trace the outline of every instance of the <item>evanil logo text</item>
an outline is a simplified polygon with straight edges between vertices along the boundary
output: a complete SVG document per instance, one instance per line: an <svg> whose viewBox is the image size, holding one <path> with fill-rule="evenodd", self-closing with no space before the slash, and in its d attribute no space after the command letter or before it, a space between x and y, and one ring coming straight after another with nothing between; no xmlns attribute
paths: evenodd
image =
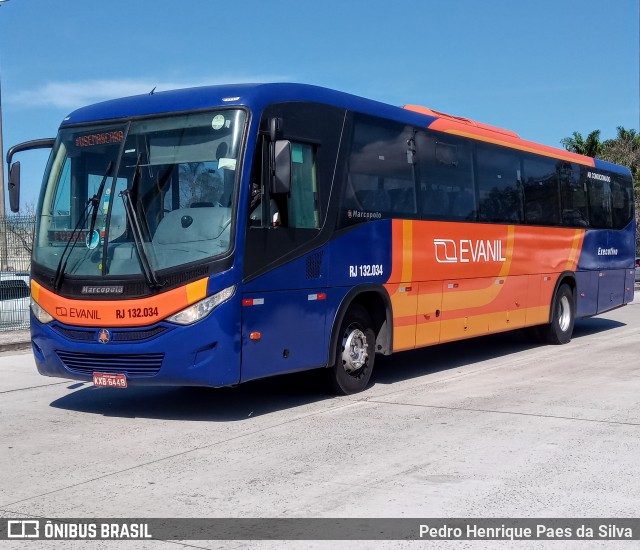
<svg viewBox="0 0 640 550"><path fill-rule="evenodd" d="M502 242L500 239L492 240L484 240L462 239L458 240L444 239L434 239L435 255L437 263L460 263L483 262L503 262L507 260L503 255Z"/></svg>

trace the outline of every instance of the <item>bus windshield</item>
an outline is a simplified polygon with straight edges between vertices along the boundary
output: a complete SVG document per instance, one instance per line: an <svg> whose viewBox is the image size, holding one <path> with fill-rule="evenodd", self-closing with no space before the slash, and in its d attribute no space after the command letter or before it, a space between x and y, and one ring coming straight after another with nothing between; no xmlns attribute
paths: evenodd
<svg viewBox="0 0 640 550"><path fill-rule="evenodd" d="M47 268L72 275L93 276L141 275L146 264L153 272L220 256L230 252L234 201L237 194L237 169L246 116L243 110L222 110L111 124L65 128L60 131L50 158L40 198L33 254L34 261Z"/></svg>

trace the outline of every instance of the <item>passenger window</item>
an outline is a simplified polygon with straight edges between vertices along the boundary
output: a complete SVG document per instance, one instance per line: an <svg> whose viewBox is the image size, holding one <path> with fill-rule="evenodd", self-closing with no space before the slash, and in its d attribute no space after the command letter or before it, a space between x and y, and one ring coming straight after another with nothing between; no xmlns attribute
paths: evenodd
<svg viewBox="0 0 640 550"><path fill-rule="evenodd" d="M577 166L566 162L562 162L558 170L559 174L561 194L562 218L562 224L567 226L578 227L586 227L588 224L588 213L586 192L585 179L586 175L582 178L581 169Z"/></svg>
<svg viewBox="0 0 640 550"><path fill-rule="evenodd" d="M416 136L420 184L419 188L422 219L437 219L474 220L476 216L475 196L473 184L471 148L467 141L453 137L432 133L418 132Z"/></svg>
<svg viewBox="0 0 640 550"><path fill-rule="evenodd" d="M617 229L623 229L629 222L633 214L633 189L631 179L623 176L613 176L611 186L613 227Z"/></svg>
<svg viewBox="0 0 640 550"><path fill-rule="evenodd" d="M414 133L410 127L377 120L363 116L356 119L346 185L343 194L341 224L346 224L388 217L415 217L417 211L414 180L413 161L410 148Z"/></svg>
<svg viewBox="0 0 640 550"><path fill-rule="evenodd" d="M519 223L523 221L522 205L522 197L519 183L520 175L520 160L517 155L500 149L496 147L477 146L477 176L479 192L479 217L480 221L496 222Z"/></svg>
<svg viewBox="0 0 640 550"><path fill-rule="evenodd" d="M557 169L559 163L551 159L530 158L525 157L523 164L524 188L524 198L525 220L527 224L538 225L560 225L560 200L559 183Z"/></svg>
<svg viewBox="0 0 640 550"><path fill-rule="evenodd" d="M596 228L612 228L611 196L611 187L609 182L588 177L593 173L589 172L587 181L587 185L589 201L590 225Z"/></svg>

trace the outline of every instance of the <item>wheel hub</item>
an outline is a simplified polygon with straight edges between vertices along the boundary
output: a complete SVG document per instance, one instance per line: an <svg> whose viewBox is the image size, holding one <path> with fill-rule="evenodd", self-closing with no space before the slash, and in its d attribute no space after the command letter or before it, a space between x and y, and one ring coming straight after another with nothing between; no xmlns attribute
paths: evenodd
<svg viewBox="0 0 640 550"><path fill-rule="evenodd" d="M366 335L361 330L356 328L348 331L343 341L342 361L343 367L347 373L351 374L362 368L366 363L368 356L367 347L368 349Z"/></svg>
<svg viewBox="0 0 640 550"><path fill-rule="evenodd" d="M558 315L559 325L560 329L565 333L568 329L570 324L571 318L571 307L567 296L562 296L559 302L559 317Z"/></svg>

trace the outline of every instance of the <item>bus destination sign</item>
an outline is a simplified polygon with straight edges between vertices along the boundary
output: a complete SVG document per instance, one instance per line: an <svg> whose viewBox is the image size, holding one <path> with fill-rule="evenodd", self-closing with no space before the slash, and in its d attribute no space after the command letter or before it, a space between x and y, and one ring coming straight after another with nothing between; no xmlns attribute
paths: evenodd
<svg viewBox="0 0 640 550"><path fill-rule="evenodd" d="M124 138L124 133L121 129L117 131L113 131L91 134L76 137L75 143L76 147L88 147L121 143Z"/></svg>

